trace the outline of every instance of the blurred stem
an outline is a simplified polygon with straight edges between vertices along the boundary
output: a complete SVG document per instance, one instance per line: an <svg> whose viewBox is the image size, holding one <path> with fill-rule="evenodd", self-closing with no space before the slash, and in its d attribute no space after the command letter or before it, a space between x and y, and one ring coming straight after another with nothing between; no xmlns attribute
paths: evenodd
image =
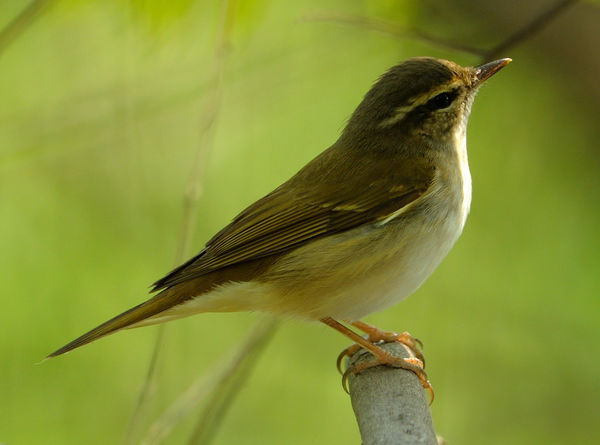
<svg viewBox="0 0 600 445"><path fill-rule="evenodd" d="M309 22L322 22L335 23L356 26L390 35L397 38L412 38L429 43L435 46L464 52L470 54L481 56L486 52L480 48L459 42L434 36L414 28L407 28L398 23L377 18L336 13L328 13L322 12L304 16L302 20Z"/></svg>
<svg viewBox="0 0 600 445"><path fill-rule="evenodd" d="M159 325L147 371L142 386L140 390L135 408L128 424L126 438L126 443L133 444L139 430L145 409L149 402L153 393L158 360L161 352L164 341L164 325Z"/></svg>
<svg viewBox="0 0 600 445"><path fill-rule="evenodd" d="M317 13L305 16L301 19L310 22L323 22L336 23L356 26L390 35L397 38L413 38L440 47L459 51L477 56L485 63L503 55L505 51L518 45L537 33L572 5L576 4L579 0L562 0L543 12L500 43L489 49L485 49L449 39L435 36L413 28L407 28L398 23L376 18L335 13Z"/></svg>
<svg viewBox="0 0 600 445"><path fill-rule="evenodd" d="M568 8L578 2L578 0L562 0L557 3L522 27L499 44L488 51L484 53L484 62L490 61L498 57L502 56L505 51L517 45L537 33Z"/></svg>
<svg viewBox="0 0 600 445"><path fill-rule="evenodd" d="M249 334L246 341L238 346L233 354L232 365L220 373L220 379L211 392L212 396L207 401L189 441L189 445L207 445L211 442L225 417L237 394L247 380L266 346L274 334L278 325L278 321L270 317L259 320Z"/></svg>
<svg viewBox="0 0 600 445"><path fill-rule="evenodd" d="M223 84L223 74L231 30L234 1L223 1L222 12L209 76L210 80L200 118L198 147L195 153L188 182L185 189L181 224L175 257L175 265L179 265L185 260L188 253L196 221L197 209L196 203L201 194L207 156L214 142L215 128L221 107ZM160 324L158 331L147 373L139 394L137 403L129 423L126 438L126 443L133 443L139 429L154 388L157 371L165 335L165 326Z"/></svg>
<svg viewBox="0 0 600 445"><path fill-rule="evenodd" d="M262 317L256 324L254 329L244 339L235 350L229 352L218 364L213 367L215 371L211 373L206 373L196 379L150 427L141 445L158 445L167 437L177 424L181 421L203 401L204 409L190 441L191 444L208 444L216 432L227 409L230 405L238 390L248 377L261 353L272 336L273 328L278 322L273 318Z"/></svg>
<svg viewBox="0 0 600 445"><path fill-rule="evenodd" d="M11 21L0 31L0 54L30 26L31 26L40 15L44 8L50 5L53 0L35 0L31 2Z"/></svg>

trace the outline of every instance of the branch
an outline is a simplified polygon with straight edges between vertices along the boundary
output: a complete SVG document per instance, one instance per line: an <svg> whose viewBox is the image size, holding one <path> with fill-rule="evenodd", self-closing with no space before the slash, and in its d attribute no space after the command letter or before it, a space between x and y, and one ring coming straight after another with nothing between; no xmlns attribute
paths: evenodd
<svg viewBox="0 0 600 445"><path fill-rule="evenodd" d="M190 443L197 443L208 444L217 431L225 416L225 412L231 405L232 400L248 377L275 330L274 327L277 323L276 319L263 317L256 324L251 334L241 341L238 348L229 351L228 355L223 357L213 373L206 373L199 377L181 393L175 402L161 414L149 429L141 445L157 445L163 442L177 425L196 409L200 403L204 403L204 408L195 429Z"/></svg>
<svg viewBox="0 0 600 445"><path fill-rule="evenodd" d="M502 55L506 50L515 46L537 33L570 6L574 5L579 0L562 0L541 14L519 29L503 41L484 53L484 61L488 62Z"/></svg>
<svg viewBox="0 0 600 445"><path fill-rule="evenodd" d="M30 3L10 22L2 29L0 31L0 54L14 41L38 18L43 10L50 4L52 0L35 0Z"/></svg>
<svg viewBox="0 0 600 445"><path fill-rule="evenodd" d="M485 50L471 45L456 41L435 36L415 28L411 28L405 27L398 23L382 19L348 14L323 12L306 15L299 20L307 22L316 22L335 23L360 27L370 30L390 35L396 38L411 38L431 44L435 46L463 52L469 54L481 57L487 54Z"/></svg>
<svg viewBox="0 0 600 445"><path fill-rule="evenodd" d="M386 444L407 444L438 445L429 408L426 394L418 378L413 372L403 369L384 366L377 366L349 376L348 380L352 404L360 430L363 445ZM410 358L411 356L403 345L396 343L387 343L380 346L387 351L402 358ZM361 349L346 361L349 367L372 358L371 354Z"/></svg>
<svg viewBox="0 0 600 445"><path fill-rule="evenodd" d="M436 36L414 28L409 28L399 23L372 17L325 12L306 15L300 19L307 22L318 22L333 23L354 26L390 35L396 38L411 38L440 47L459 51L476 56L486 62L490 61L502 55L507 50L516 46L537 33L568 8L576 4L579 0L561 0L536 17L498 44L488 49L482 48L453 40Z"/></svg>
<svg viewBox="0 0 600 445"><path fill-rule="evenodd" d="M197 422L193 432L189 439L189 444L201 444L208 445L213 439L220 427L235 398L250 376L257 362L271 339L274 335L280 322L274 318L263 316L252 328L244 341L231 351L234 357L231 366L216 374L217 382L213 387L212 391L206 399L206 405Z"/></svg>

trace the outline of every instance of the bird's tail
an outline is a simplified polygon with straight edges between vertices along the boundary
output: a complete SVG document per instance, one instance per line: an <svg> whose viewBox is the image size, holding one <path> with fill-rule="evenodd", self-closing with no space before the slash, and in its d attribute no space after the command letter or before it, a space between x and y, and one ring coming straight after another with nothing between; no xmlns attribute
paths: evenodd
<svg viewBox="0 0 600 445"><path fill-rule="evenodd" d="M252 309L249 305L244 306L244 298L238 296L236 287L225 296L222 292L218 298L202 298L204 294L224 283L238 283L241 287L262 272L277 259L277 255L238 264L189 280L169 286L145 302L138 305L107 321L52 353L47 358L55 357L123 329L143 326L165 322L197 313L206 312L226 312ZM255 293L249 291L249 298L255 297ZM195 304L187 305L193 299Z"/></svg>
<svg viewBox="0 0 600 445"><path fill-rule="evenodd" d="M123 329L145 325L154 324L151 319L158 314L170 308L174 305L173 298L173 289L166 289L145 302L138 305L105 322L50 354L47 358L55 357ZM166 321L161 319L159 322Z"/></svg>

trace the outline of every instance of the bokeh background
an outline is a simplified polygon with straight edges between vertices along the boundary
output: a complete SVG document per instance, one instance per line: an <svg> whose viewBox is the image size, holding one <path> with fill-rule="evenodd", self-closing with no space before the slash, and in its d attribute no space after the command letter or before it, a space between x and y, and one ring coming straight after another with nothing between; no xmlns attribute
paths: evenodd
<svg viewBox="0 0 600 445"><path fill-rule="evenodd" d="M123 332L59 358L38 364L45 355L93 326L146 299L147 286L174 266L188 181L196 158L201 185L188 256L200 250L205 241L244 207L271 190L335 140L351 112L379 74L398 61L420 54L447 58L466 65L480 63L478 56L406 35L394 35L346 23L348 17L368 17L481 48L492 47L553 5L551 1L364 1L360 0L254 1L55 1L36 2L41 9L0 39L0 264L3 293L0 315L0 444L122 444L147 370L157 331L155 327ZM410 331L424 341L428 372L437 392L432 409L436 430L452 444L600 444L598 405L600 398L600 208L600 82L600 10L597 2L576 2L544 28L505 51L515 61L483 87L475 102L469 128L470 159L474 188L472 211L463 236L442 266L415 295L395 307L366 319L384 328ZM324 326L286 321L271 341L215 436L214 444L252 444L361 443L348 396L343 392L333 361L348 340ZM257 314L206 314L168 325L151 400L132 441L137 444L149 426L197 376L212 372L222 354L239 344L257 318ZM5 29L28 4L22 0L0 3L0 29ZM163 442L185 444L197 418L195 410Z"/></svg>

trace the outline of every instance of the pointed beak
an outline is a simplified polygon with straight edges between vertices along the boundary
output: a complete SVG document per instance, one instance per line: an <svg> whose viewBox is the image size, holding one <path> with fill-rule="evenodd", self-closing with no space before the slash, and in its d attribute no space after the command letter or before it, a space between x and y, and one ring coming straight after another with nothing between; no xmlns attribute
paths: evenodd
<svg viewBox="0 0 600 445"><path fill-rule="evenodd" d="M508 58L505 58L494 61L475 67L475 86L478 86L489 78L512 61L512 59Z"/></svg>

